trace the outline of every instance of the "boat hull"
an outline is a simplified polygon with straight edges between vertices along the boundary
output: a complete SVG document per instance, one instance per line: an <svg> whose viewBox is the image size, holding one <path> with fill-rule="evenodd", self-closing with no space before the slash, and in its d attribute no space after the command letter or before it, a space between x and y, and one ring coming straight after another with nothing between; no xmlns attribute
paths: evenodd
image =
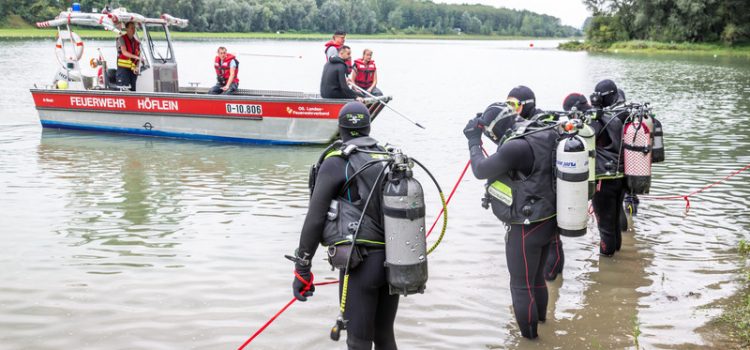
<svg viewBox="0 0 750 350"><path fill-rule="evenodd" d="M152 136L205 140L270 144L320 144L329 142L337 134L337 117L339 109L349 100L337 100L314 98L231 96L176 93L124 93L108 91L76 91L31 89L42 127L125 133Z"/></svg>

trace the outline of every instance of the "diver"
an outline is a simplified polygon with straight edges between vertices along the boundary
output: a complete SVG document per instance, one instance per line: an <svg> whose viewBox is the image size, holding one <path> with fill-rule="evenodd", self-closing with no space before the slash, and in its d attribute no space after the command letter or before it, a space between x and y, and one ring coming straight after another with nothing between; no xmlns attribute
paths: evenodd
<svg viewBox="0 0 750 350"><path fill-rule="evenodd" d="M624 99L624 93L620 94L616 85L612 80L606 79L599 82L590 98L591 104L596 110L596 116L591 124L596 136L596 168L597 190L592 200L593 209L596 216L600 235L600 254L607 256L612 256L621 248L624 213L622 205L625 194L624 167L622 152L623 123L628 114L625 109L617 108L619 100Z"/></svg>
<svg viewBox="0 0 750 350"><path fill-rule="evenodd" d="M348 320L346 324L348 350L371 349L374 342L375 349L397 349L393 327L400 297L390 294L386 277L383 222L383 212L381 204L382 181L377 181L385 165L381 162L364 170L360 175L351 177L368 162L379 158L379 154L367 153L384 151L373 138L369 137L371 116L365 105L359 102L349 102L340 110L338 120L342 144L338 149L332 145L321 157L317 174L314 178L308 212L301 232L299 245L295 253L295 276L292 287L294 296L301 301L305 301L314 293L314 286L307 287L312 281L311 262L319 244L328 246L329 260L333 266L340 268L340 297L344 282L344 266L349 265L349 272L344 319ZM337 217L358 215L364 210L366 214L357 234L356 244L335 244L340 232L329 232L326 222L334 203L339 203ZM369 204L364 206L371 191L376 191ZM346 260L352 250L351 261L342 266L342 259ZM348 148L356 150L347 155ZM350 186L344 187L350 178Z"/></svg>
<svg viewBox="0 0 750 350"><path fill-rule="evenodd" d="M505 248L507 264L510 274L510 287L515 317L523 336L530 339L537 338L537 323L546 321L548 294L543 272L551 241L557 236L558 230L556 222L556 197L554 188L555 176L553 159L559 133L553 128L543 127L537 122L518 118L517 107L504 103L493 103L480 115L469 121L463 131L468 140L473 174L479 179L487 179L484 207L491 205L493 213L506 225ZM483 133L499 145L496 152L487 157L483 154L481 137ZM524 102L526 106L534 107L530 102Z"/></svg>

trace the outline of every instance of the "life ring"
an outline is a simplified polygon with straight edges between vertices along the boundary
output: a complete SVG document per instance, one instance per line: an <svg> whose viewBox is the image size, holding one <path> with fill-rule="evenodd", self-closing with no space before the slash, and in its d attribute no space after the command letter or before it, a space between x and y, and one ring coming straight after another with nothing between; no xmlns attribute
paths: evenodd
<svg viewBox="0 0 750 350"><path fill-rule="evenodd" d="M65 65L72 62L77 62L82 58L84 50L84 44L79 35L72 31L62 30L58 32L55 48L56 56L60 64Z"/></svg>

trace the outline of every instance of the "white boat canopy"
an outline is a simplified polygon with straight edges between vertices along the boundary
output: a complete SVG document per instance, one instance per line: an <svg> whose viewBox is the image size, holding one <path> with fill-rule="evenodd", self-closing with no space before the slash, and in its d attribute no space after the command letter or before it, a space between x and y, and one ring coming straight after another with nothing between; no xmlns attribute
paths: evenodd
<svg viewBox="0 0 750 350"><path fill-rule="evenodd" d="M54 19L36 23L36 26L40 28L61 26L64 25L75 25L95 27L101 27L106 30L120 34L122 26L126 23L131 22L146 24L153 24L173 26L184 28L188 25L188 20L184 19L176 18L168 14L162 14L160 18L149 18L139 14L129 12L124 8L118 8L106 13L87 13L75 11L66 11L62 12Z"/></svg>

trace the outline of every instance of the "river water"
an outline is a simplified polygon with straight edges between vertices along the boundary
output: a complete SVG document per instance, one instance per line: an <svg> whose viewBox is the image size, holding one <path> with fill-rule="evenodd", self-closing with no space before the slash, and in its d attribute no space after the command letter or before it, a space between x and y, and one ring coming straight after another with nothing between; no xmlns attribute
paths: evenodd
<svg viewBox="0 0 750 350"><path fill-rule="evenodd" d="M263 147L49 130L41 129L28 89L35 83L48 84L56 69L52 41L1 41L0 50L0 268L0 349L235 349L291 298L291 264L282 257L295 249L307 204L307 173L323 147ZM736 273L743 265L734 248L750 231L750 175L743 173L692 198L687 213L684 202L643 199L633 230L624 234L622 250L613 258L598 257L598 233L592 220L588 236L565 240L566 263L563 277L548 284L551 296L547 323L540 325L538 341L522 340L512 314L504 247L504 228L492 214L479 206L483 185L468 173L450 204L448 232L441 246L430 257L430 280L425 294L402 298L396 322L397 339L402 349L588 349L635 348L636 340L643 348L700 348L713 346L699 329L720 312L710 304L733 294L738 286ZM428 127L418 130L386 109L374 124L372 135L382 141L396 144L430 168L448 193L466 163L468 152L461 130L467 119L520 83L534 88L541 109L560 109L562 99L570 92L590 93L598 80L612 77L627 93L629 100L652 103L666 130L667 162L655 166L652 195L688 194L750 163L750 64L749 60L668 56L602 55L556 51L556 42L501 41L349 41L356 53L372 47L379 67L380 88L394 97L393 106ZM183 85L190 81L210 85L213 79L212 61L216 46L224 45L241 58L240 83L245 88L317 91L323 59L321 42L243 41L179 41L176 50ZM328 332L337 314L336 286L322 286L309 302L295 304L251 344L257 349L343 349L345 344L328 341ZM317 281L335 278L319 252L313 262ZM419 175L428 191L428 223L438 211L436 194L424 175ZM87 41L87 58L100 46L114 58L112 41ZM297 58L271 58L252 54L290 55Z"/></svg>

